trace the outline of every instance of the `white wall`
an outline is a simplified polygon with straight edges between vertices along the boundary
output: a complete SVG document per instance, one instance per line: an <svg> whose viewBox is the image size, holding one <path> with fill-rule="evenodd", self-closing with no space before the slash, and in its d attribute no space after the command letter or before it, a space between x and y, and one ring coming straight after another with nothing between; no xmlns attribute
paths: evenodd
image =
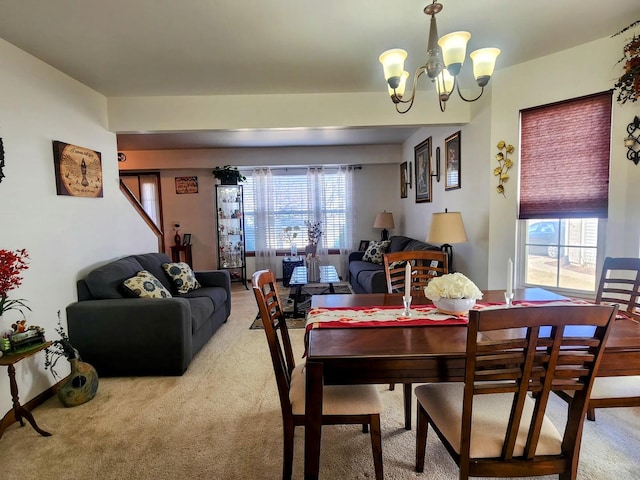
<svg viewBox="0 0 640 480"><path fill-rule="evenodd" d="M541 105L612 89L616 78L621 75L621 66L615 64L622 55L623 36L606 38L539 59L498 71L493 80L491 115L491 153L497 153L495 146L501 139L517 147L514 156L515 164L510 172L512 179L517 179L519 171L519 110L526 108ZM614 103L613 111L610 178L609 208L604 249L606 255L637 257L640 253L640 188L640 167L627 160L623 139L627 136L626 127L640 111L640 102L633 104L629 102L623 106ZM517 202L515 185L508 184L506 200L493 192L490 196L489 227L489 288L505 288L507 258L515 258ZM562 172L548 172L549 176L562 174ZM570 161L581 161L577 158Z"/></svg>
<svg viewBox="0 0 640 480"><path fill-rule="evenodd" d="M125 254L157 250L156 240L119 191L115 136L106 130L107 114L105 98L0 39L0 136L3 140L5 152L5 176L0 187L0 248L11 250L25 248L31 254L30 268L24 272L22 287L9 293L10 297L26 299L32 310L26 314L27 325L39 325L45 328L47 340L56 340L57 311L61 309L66 330L65 306L77 299L75 282L94 266ZM51 140L58 140L101 151L104 183L104 197L97 199L56 196ZM51 374L44 370L44 352L18 363L16 369L20 399L24 403L54 384ZM12 408L6 371L0 374L0 417ZM19 313L11 310L0 321L0 331L10 328L11 323L20 318ZM63 376L69 371L64 360L58 370Z"/></svg>

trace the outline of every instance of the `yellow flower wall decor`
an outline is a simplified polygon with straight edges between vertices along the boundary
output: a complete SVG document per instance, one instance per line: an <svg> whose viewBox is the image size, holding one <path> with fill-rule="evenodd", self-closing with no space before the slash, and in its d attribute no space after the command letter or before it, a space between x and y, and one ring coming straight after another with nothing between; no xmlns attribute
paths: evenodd
<svg viewBox="0 0 640 480"><path fill-rule="evenodd" d="M497 187L497 192L503 194L506 198L504 184L509 178L508 171L513 165L512 160L508 158L508 155L514 153L514 145L508 144L501 140L497 145L499 151L496 155L496 159L500 165L493 170L494 176L497 176L499 180L499 184Z"/></svg>

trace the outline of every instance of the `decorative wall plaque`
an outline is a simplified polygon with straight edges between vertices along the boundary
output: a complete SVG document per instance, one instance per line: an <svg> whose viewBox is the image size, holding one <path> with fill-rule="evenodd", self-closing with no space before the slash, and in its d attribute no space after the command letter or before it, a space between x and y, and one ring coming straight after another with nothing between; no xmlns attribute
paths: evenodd
<svg viewBox="0 0 640 480"><path fill-rule="evenodd" d="M101 153L86 148L57 141L53 141L54 160L57 194L82 197L103 197L103 182L101 160Z"/></svg>

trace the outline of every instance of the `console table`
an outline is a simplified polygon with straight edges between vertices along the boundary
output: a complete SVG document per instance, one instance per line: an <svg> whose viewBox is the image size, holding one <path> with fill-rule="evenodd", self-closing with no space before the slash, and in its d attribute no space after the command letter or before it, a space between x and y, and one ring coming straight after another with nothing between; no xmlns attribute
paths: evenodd
<svg viewBox="0 0 640 480"><path fill-rule="evenodd" d="M184 261L193 269L192 261L192 257L191 244L186 245L175 245L171 246L172 262L181 262L181 254L184 254Z"/></svg>
<svg viewBox="0 0 640 480"><path fill-rule="evenodd" d="M17 383L15 377L15 364L21 360L29 357L50 346L53 343L49 341L39 346L25 352L10 354L0 357L0 366L7 366L10 383L10 388L13 404L13 411L16 421L19 421L21 426L25 426L23 418L27 420L38 433L43 436L51 436L51 434L41 429L37 424L31 412L25 407L20 404L19 400ZM11 422L8 421L8 415L0 421L0 439Z"/></svg>

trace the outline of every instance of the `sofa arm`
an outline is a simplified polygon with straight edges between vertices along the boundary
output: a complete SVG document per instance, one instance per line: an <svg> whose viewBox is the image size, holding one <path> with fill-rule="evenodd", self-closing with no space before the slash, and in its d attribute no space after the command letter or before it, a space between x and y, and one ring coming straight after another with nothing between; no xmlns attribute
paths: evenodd
<svg viewBox="0 0 640 480"><path fill-rule="evenodd" d="M365 252L363 251L354 251L350 253L348 258L348 262L357 261L362 261Z"/></svg>
<svg viewBox="0 0 640 480"><path fill-rule="evenodd" d="M223 287L227 293L227 299L225 303L226 313L227 319L231 312L231 283L229 271L225 270L213 270L211 271L206 271L194 272L197 280L204 287Z"/></svg>
<svg viewBox="0 0 640 480"><path fill-rule="evenodd" d="M72 303L66 307L69 339L84 360L93 365L101 376L137 375L182 375L192 359L192 333L191 310L189 303L186 299L173 297L165 299L130 298L124 299L90 300Z"/></svg>

